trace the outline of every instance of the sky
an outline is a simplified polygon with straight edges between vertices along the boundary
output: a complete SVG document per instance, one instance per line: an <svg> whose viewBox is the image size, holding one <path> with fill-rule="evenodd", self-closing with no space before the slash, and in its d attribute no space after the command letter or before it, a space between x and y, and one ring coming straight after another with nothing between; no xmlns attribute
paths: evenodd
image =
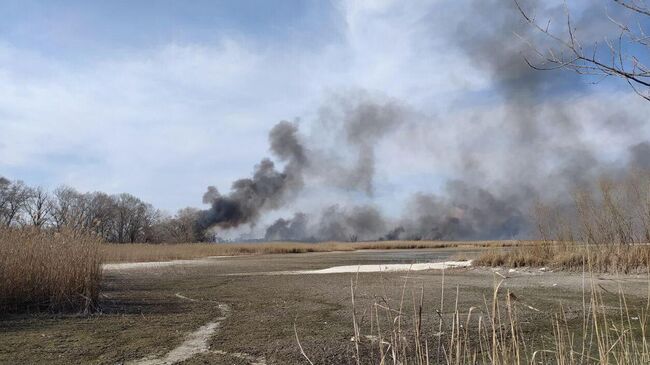
<svg viewBox="0 0 650 365"><path fill-rule="evenodd" d="M0 1L0 175L50 189L63 184L85 191L127 192L170 212L188 206L201 206L201 195L210 184L227 193L233 180L250 175L255 164L270 153L266 134L280 120L297 120L306 138L318 141L318 130L313 126L323 105L358 93L397 100L429 123L420 123L417 135L406 131L377 145L376 189L372 196L323 184L305 188L300 205L307 207L342 196L359 201L370 200L388 210L399 210L407 196L419 191L439 191L456 169L452 150L485 138L495 146L483 152L487 171L504 161L488 156L499 151L499 134L484 135L464 122L478 115L503 113L503 81L462 43L482 42L480 26L487 32L499 27L490 23L501 16L481 13L476 1L413 0L342 1L256 0L220 1ZM596 86L574 81L554 86L539 102L561 98L606 113L608 103L623 103L636 110L648 111L622 84L606 81ZM617 139L616 135L587 129L581 135L593 145ZM647 125L635 137L623 136L621 146L650 137ZM600 156L605 160L616 160L623 153L614 145ZM505 45L518 42L516 33L503 31ZM581 10L585 1L575 3Z"/></svg>

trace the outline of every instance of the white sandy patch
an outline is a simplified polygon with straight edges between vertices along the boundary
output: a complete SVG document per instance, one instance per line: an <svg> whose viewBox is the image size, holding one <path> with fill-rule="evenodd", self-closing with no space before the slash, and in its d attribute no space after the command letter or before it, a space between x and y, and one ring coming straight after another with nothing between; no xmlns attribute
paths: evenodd
<svg viewBox="0 0 650 365"><path fill-rule="evenodd" d="M125 270L142 269L166 267L170 266L185 265L203 265L212 263L216 259L227 258L233 256L211 256L201 259L179 260L164 261L152 262L136 262L120 263L106 264L102 265L103 270Z"/></svg>
<svg viewBox="0 0 650 365"><path fill-rule="evenodd" d="M354 273L395 272L433 270L438 270L458 268L468 267L472 265L472 260L466 261L450 261L430 263L404 264L391 264L369 265L357 265L337 266L323 269L313 270L276 271L268 272L259 272L237 273L224 274L224 276L262 276L285 275L298 275L321 274Z"/></svg>
<svg viewBox="0 0 650 365"><path fill-rule="evenodd" d="M287 273L294 274L324 274L347 273L355 273L386 272L407 271L440 270L454 268L467 267L471 266L472 260L467 261L450 261L431 263L401 264L360 265L337 266L324 269L314 270L310 270L292 271Z"/></svg>

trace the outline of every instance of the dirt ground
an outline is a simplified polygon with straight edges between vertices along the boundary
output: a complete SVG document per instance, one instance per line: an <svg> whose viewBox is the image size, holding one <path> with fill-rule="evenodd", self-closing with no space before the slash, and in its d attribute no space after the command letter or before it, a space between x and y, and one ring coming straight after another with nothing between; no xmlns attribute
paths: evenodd
<svg viewBox="0 0 650 365"><path fill-rule="evenodd" d="M0 364L63 364L78 363L101 364L164 364L179 361L184 364L306 364L297 344L296 331L305 351L315 364L353 364L351 284L356 286L356 311L363 330L367 327L368 310L375 301L397 307L403 292L408 306L423 292L425 323L434 323L439 309L443 275L441 270L410 272L343 274L287 274L288 271L310 270L348 265L434 262L473 257L479 250L453 249L370 251L291 254L216 258L161 266L114 268L105 270L100 313L89 315L21 315L0 319ZM515 293L521 306L524 331L548 335L551 317L561 306L570 312L582 308L584 276L580 273L560 273L547 270L496 270L479 268L462 268L444 271L445 302L441 312L445 315L452 312L456 299L461 312L473 307L484 307L485 299L490 300L495 283L503 279L502 288ZM624 291L631 307L644 305L649 285L647 276L594 276L595 283L611 294L611 303L617 303L616 291ZM199 337L208 332L203 342Z"/></svg>

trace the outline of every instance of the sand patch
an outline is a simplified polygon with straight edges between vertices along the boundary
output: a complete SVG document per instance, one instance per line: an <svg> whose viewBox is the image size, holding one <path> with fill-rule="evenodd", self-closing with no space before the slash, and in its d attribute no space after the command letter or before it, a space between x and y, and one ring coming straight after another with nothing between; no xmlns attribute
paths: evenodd
<svg viewBox="0 0 650 365"><path fill-rule="evenodd" d="M200 259L177 260L150 262L138 262L116 263L102 265L102 269L106 271L129 270L156 268L181 265L204 265L212 263L218 259L227 258L233 256L212 256Z"/></svg>
<svg viewBox="0 0 650 365"><path fill-rule="evenodd" d="M305 270L286 272L290 274L325 274L348 273L355 273L388 272L411 271L434 270L439 270L455 268L468 267L472 265L472 260L466 261L450 261L431 263L401 264L357 265L336 266L324 269L314 270Z"/></svg>
<svg viewBox="0 0 650 365"><path fill-rule="evenodd" d="M469 267L473 264L471 259L466 261L449 261L430 263L402 264L356 265L337 266L323 269L311 270L278 271L266 272L258 272L240 273L224 274L224 276L262 276L285 275L335 274L344 273L363 273L386 272L401 272L412 271L435 270L440 270Z"/></svg>

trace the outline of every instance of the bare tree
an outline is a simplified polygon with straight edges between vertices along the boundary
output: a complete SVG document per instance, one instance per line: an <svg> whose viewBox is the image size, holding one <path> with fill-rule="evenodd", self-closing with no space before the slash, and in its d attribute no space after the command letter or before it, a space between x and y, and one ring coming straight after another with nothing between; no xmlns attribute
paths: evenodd
<svg viewBox="0 0 650 365"><path fill-rule="evenodd" d="M198 209L188 207L178 211L174 217L165 220L160 223L163 225L163 230L165 237L165 241L178 243L187 242L195 242L203 240L203 233L198 225L199 211Z"/></svg>
<svg viewBox="0 0 650 365"><path fill-rule="evenodd" d="M51 216L52 216L52 223L57 230L67 227L78 229L84 227L84 220L87 213L87 200L85 195L80 193L71 187L61 186L54 191Z"/></svg>
<svg viewBox="0 0 650 365"><path fill-rule="evenodd" d="M565 69L584 75L594 76L597 82L605 78L612 77L622 78L640 96L650 102L650 69L642 61L647 60L650 43L650 36L646 35L645 27L650 19L650 9L646 4L645 0L611 0L614 5L629 13L632 20L622 21L617 19L605 12L604 16L619 30L616 35L605 39L601 42L585 42L579 38L579 30L574 26L571 14L565 4L565 11L566 33L550 31L551 20L540 23L533 12L520 4L521 0L514 0L517 8L525 20L540 32L549 38L553 43L552 48L542 48L526 39L538 59L533 61L526 57L526 61L530 67L539 70Z"/></svg>
<svg viewBox="0 0 650 365"><path fill-rule="evenodd" d="M110 241L118 242L122 243L127 242L146 242L151 236L151 228L159 216L159 212L153 208L150 204L145 203L136 197L125 193L111 197L114 203L113 208L113 214L111 215L112 223L112 234L108 237Z"/></svg>
<svg viewBox="0 0 650 365"><path fill-rule="evenodd" d="M83 216L83 227L91 230L100 236L110 241L113 235L115 228L115 215L116 207L115 200L107 194L102 192L96 192L92 193L84 194L85 207L84 205L85 213Z"/></svg>
<svg viewBox="0 0 650 365"><path fill-rule="evenodd" d="M50 220L50 214L52 211L53 206L52 201L48 193L40 187L35 188L27 188L27 195L24 206L25 211L30 224L38 228L45 226Z"/></svg>
<svg viewBox="0 0 650 365"><path fill-rule="evenodd" d="M32 188L19 181L12 181L0 176L0 226L32 226L40 228L46 227L58 230L66 228L93 232L107 241L119 243L132 242L194 242L206 240L205 233L198 223L200 213L198 209L190 208L180 209L175 216L171 217L131 194L110 195L102 192L82 193L68 186L60 186L51 194L41 187Z"/></svg>
<svg viewBox="0 0 650 365"><path fill-rule="evenodd" d="M8 180L3 178L0 187L0 224L7 226L17 223L21 217L21 213L24 208L29 195L29 188L21 181L11 182L7 183Z"/></svg>
<svg viewBox="0 0 650 365"><path fill-rule="evenodd" d="M143 226L143 235L142 239L144 243L145 242L157 243L161 242L161 237L158 232L157 227L163 218L163 213L158 209L154 208L151 204L143 203L144 207Z"/></svg>
<svg viewBox="0 0 650 365"><path fill-rule="evenodd" d="M0 176L0 220L4 221L4 218L7 214L9 189L11 185L11 181L5 178Z"/></svg>

